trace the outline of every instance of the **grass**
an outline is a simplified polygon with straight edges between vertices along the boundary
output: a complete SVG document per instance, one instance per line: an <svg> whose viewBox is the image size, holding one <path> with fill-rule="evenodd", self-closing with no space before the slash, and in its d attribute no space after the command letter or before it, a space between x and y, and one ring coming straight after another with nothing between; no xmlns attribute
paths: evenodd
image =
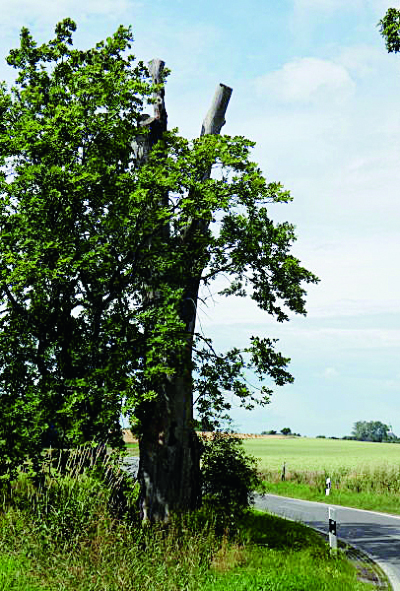
<svg viewBox="0 0 400 591"><path fill-rule="evenodd" d="M301 525L259 512L247 512L234 522L204 509L193 514L174 518L168 525L142 526L134 510L132 487L126 489L124 505L114 482L120 482L118 473L111 479L109 466L88 473L80 456L78 469L72 465L68 473L62 474L48 465L44 481L37 489L24 473L12 487L12 493L0 514L0 591L203 591L221 591L227 589L254 591L302 590L315 591L351 589L355 591L367 591L372 586L357 580L357 571L343 556L331 557L325 541L313 531Z"/></svg>
<svg viewBox="0 0 400 591"><path fill-rule="evenodd" d="M243 530L247 542L242 545L222 546L213 562L212 571L204 588L205 591L221 591L232 588L236 591L274 591L337 590L350 589L354 590L371 589L371 585L358 581L356 572L343 556L331 557L323 540L313 531L299 524L281 520L260 512L253 512L247 515Z"/></svg>
<svg viewBox="0 0 400 591"><path fill-rule="evenodd" d="M30 553L31 576L24 580L20 574L18 586L6 586L3 590L28 591L45 590L82 591L216 591L228 589L255 591L301 590L314 591L351 589L355 591L365 591L373 589L370 585L358 581L356 571L343 556L331 557L324 541L315 533L302 526L260 513L249 513L243 522L237 539L223 535L219 537L207 523L192 529L190 523L177 521L169 530L157 528L146 531L114 525L112 529L102 531L101 540L97 535L74 548L37 543L25 529L26 537L16 556L10 559L12 565L22 564L25 558L23 553ZM31 582L41 580L40 586Z"/></svg>
<svg viewBox="0 0 400 591"><path fill-rule="evenodd" d="M390 513L400 514L400 445L392 444L337 440L287 437L283 438L247 439L243 440L244 449L259 459L259 465L267 485L267 492L275 494L308 500L323 502L328 500L325 494L325 482L328 475L333 480L329 503ZM138 444L125 444L130 455L139 455ZM286 481L281 483L281 474L283 462L286 466Z"/></svg>
<svg viewBox="0 0 400 591"><path fill-rule="evenodd" d="M337 440L287 437L283 438L247 439L243 440L244 449L260 460L260 469L264 475L268 492L275 494L308 500L323 502L328 500L325 494L325 483L327 475L333 480L329 503L390 513L400 514L400 445L392 444ZM139 455L138 444L126 444L129 455ZM286 464L286 482L281 482L282 464Z"/></svg>
<svg viewBox="0 0 400 591"><path fill-rule="evenodd" d="M30 572L31 568L29 560L23 556L16 556L0 555L0 591L43 591L44 589L43 584Z"/></svg>

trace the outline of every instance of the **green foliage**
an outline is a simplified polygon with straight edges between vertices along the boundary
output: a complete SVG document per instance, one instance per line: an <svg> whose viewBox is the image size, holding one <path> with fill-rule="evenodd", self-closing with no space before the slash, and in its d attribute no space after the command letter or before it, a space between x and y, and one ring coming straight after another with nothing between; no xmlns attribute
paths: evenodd
<svg viewBox="0 0 400 591"><path fill-rule="evenodd" d="M281 433L286 436L291 435L292 433L290 428L286 427L281 429Z"/></svg>
<svg viewBox="0 0 400 591"><path fill-rule="evenodd" d="M1 291L2 313L0 324L1 457L4 463L0 469L3 474L17 464L25 453L35 455L43 446L66 447L93 440L119 442L119 417L123 395L129 387L129 369L136 359L132 349L137 338L137 329L126 303L130 295L129 289L119 290L135 265L134 251L140 238L140 230L127 222L130 209L135 206L130 199L132 180L127 170L131 161L130 145L137 132L137 122L144 97L151 91L142 64L133 67L133 56L123 56L131 43L131 30L120 27L113 37L87 51L71 50L74 23L67 19L57 26L55 39L38 47L26 28L21 31L21 47L10 52L7 62L19 71L15 87L10 91L3 85L0 92L1 185L0 224Z"/></svg>
<svg viewBox="0 0 400 591"><path fill-rule="evenodd" d="M145 131L140 124L153 90L146 67L131 55L132 31L121 26L113 36L84 52L73 48L74 22L67 18L56 26L55 38L39 47L25 27L21 32L20 47L11 51L6 61L18 71L15 85L9 90L4 83L0 89L0 357L0 477L11 478L27 454L38 464L42 448L71 448L90 441L122 446L119 415L135 415L139 406L157 395L160 383L179 373L195 371L194 387L198 415L209 421L218 421L231 407L225 393L230 392L246 409L268 402L272 389L262 384L258 391L247 384L246 371L252 368L261 382L266 378L280 386L294 380L286 369L289 359L276 352L276 340L253 336L248 347L217 354L209 340L198 333L193 344L188 319L197 303L199 284L206 287L222 273L232 281L223 294L241 296L247 291L259 307L280 321L288 320L290 311L305 315L305 284L318 281L289 251L295 237L293 225L272 223L266 205L287 201L291 198L279 183L267 182L257 165L249 159L253 143L243 137L205 136L190 142L171 131L152 149L146 162L139 166L132 146ZM188 344L194 355L187 356Z"/></svg>
<svg viewBox="0 0 400 591"><path fill-rule="evenodd" d="M245 452L243 448L242 440L219 433L215 433L211 439L203 441L204 448L202 456L201 470L203 486L203 500L206 506L212 506L216 511L229 517L239 514L250 507L255 489L261 486L261 480L257 470L257 460Z"/></svg>
<svg viewBox="0 0 400 591"><path fill-rule="evenodd" d="M389 8L385 16L379 21L378 25L380 28L380 34L385 38L386 48L389 53L394 52L396 53L400 51L400 10L395 8Z"/></svg>
<svg viewBox="0 0 400 591"><path fill-rule="evenodd" d="M354 424L352 432L352 436L355 440L364 441L370 441L377 442L388 441L390 438L389 434L390 432L390 427L380 421L358 421Z"/></svg>

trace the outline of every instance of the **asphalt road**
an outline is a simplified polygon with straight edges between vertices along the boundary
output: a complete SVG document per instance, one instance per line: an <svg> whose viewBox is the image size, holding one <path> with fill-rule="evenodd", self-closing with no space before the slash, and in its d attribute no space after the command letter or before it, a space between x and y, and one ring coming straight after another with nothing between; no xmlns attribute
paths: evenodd
<svg viewBox="0 0 400 591"><path fill-rule="evenodd" d="M344 507L300 500L268 494L264 496L257 495L255 499L255 507L296 521L300 521L313 528L328 533L328 506L336 508L337 533L338 537L368 554L386 573L395 591L400 591L400 517L387 514L348 508Z"/></svg>
<svg viewBox="0 0 400 591"><path fill-rule="evenodd" d="M136 479L139 468L139 457L133 456L128 456L124 458L123 463L120 467L125 471L131 476Z"/></svg>

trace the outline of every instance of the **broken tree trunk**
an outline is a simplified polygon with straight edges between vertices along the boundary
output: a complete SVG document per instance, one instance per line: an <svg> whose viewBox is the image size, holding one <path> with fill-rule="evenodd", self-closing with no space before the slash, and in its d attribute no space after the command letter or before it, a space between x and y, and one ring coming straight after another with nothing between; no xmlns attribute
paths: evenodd
<svg viewBox="0 0 400 591"><path fill-rule="evenodd" d="M200 275L184 279L181 318L184 322L187 336L185 349L172 362L176 362L176 373L158 385L156 398L141 405L138 413L141 425L139 480L141 489L140 504L142 519L152 521L166 521L172 513L196 509L201 501L200 462L200 444L193 426L192 354L193 340L196 318L196 310L200 281ZM211 106L203 123L201 134L218 134L225 122L225 115L232 90L221 83L217 89ZM152 146L162 135L166 128L167 119L164 100L164 92L162 88L155 97L154 117L146 117L142 124L151 126L148 141L137 161L143 162ZM151 67L152 78L155 83L159 82L164 63L159 60L153 60ZM198 232L200 226L194 224L184 239L190 241L192 233ZM210 176L211 169L203 173L204 180ZM206 231L209 224L205 223L201 225L201 231Z"/></svg>
<svg viewBox="0 0 400 591"><path fill-rule="evenodd" d="M140 125L147 132L137 135L135 140L132 144L132 148L136 163L137 168L145 162L152 147L161 139L163 134L167 129L167 112L165 106L165 91L163 86L160 86L158 90L153 93L154 107L154 112L153 116L143 114L141 120ZM153 84L162 85L163 71L166 63L159 59L154 59L149 64L149 72L152 78Z"/></svg>

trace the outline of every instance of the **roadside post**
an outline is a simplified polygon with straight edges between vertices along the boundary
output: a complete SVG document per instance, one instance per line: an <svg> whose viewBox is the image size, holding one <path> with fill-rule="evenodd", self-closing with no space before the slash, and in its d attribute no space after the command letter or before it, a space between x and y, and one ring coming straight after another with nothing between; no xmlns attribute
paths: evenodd
<svg viewBox="0 0 400 591"><path fill-rule="evenodd" d="M329 496L331 488L331 480L329 476L327 479L326 477L326 486L325 493L326 491L326 496Z"/></svg>
<svg viewBox="0 0 400 591"><path fill-rule="evenodd" d="M329 533L329 543L331 551L336 552L337 550L337 532L336 513L336 509L329 507L328 514L328 521L329 525L328 529Z"/></svg>

